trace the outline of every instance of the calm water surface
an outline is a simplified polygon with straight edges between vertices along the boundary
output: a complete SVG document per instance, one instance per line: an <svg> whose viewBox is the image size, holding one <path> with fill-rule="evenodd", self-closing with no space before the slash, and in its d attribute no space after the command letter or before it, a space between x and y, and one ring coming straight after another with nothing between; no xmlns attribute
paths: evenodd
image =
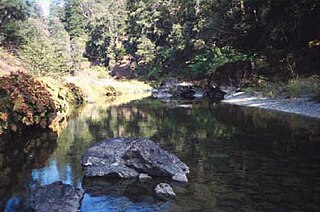
<svg viewBox="0 0 320 212"><path fill-rule="evenodd" d="M0 138L0 211L27 211L29 196L37 186L59 181L77 186L85 191L81 211L320 211L319 192L319 158L320 121L281 113L268 112L264 110L219 104L196 103L191 106L188 102L162 102L158 100L145 99L118 106L90 105L80 111L78 115L70 119L67 127L57 134L49 131L27 132L22 135L4 136ZM153 189L159 180L141 184L132 180L125 181L98 179L84 179L80 163L81 154L91 145L102 140L119 136L148 137L166 150L179 156L190 168L189 182L186 186L168 181L177 193L177 198L170 201L160 201L153 196Z"/></svg>

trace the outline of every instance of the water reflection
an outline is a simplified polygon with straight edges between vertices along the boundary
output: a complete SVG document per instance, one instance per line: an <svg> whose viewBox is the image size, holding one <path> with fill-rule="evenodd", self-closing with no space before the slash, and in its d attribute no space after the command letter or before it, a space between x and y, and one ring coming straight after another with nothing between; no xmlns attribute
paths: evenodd
<svg viewBox="0 0 320 212"><path fill-rule="evenodd" d="M151 99L145 99L125 104L114 104L90 105L82 110L80 114L69 121L67 128L60 132L55 150L43 167L33 167L27 176L31 176L18 190L10 193L5 201L0 202L0 208L9 207L3 205L23 205L26 194L26 188L38 184L47 184L58 180L83 188L87 192L83 201L82 211L130 210L135 211L162 210L185 211L195 210L202 211L242 211L291 210L316 211L319 209L319 136L319 121L288 114L269 112L252 108L245 108L227 105L203 103L197 103L190 106L189 102L163 102ZM118 182L82 180L83 173L80 164L81 154L92 144L105 139L119 136L140 137L148 137L165 149L176 154L191 167L189 182L186 187L174 187L178 197L171 202L159 202L151 195L154 184L142 189L138 183L130 184L122 189ZM12 167L12 163L6 160L0 167ZM118 193L110 192L111 188L117 188ZM14 185L8 184L9 188L14 190ZM16 174L22 178L27 175ZM142 190L146 192L141 194Z"/></svg>
<svg viewBox="0 0 320 212"><path fill-rule="evenodd" d="M153 189L156 187L157 181L140 182L136 179L126 180L111 179L95 178L85 178L82 185L85 192L86 192L86 196L84 197L82 209L84 211L107 211L111 210L118 211L121 209L123 211L169 211L171 207L171 202L167 201L161 200L155 197Z"/></svg>
<svg viewBox="0 0 320 212"><path fill-rule="evenodd" d="M15 211L15 209L19 209L25 198L25 193L28 189L27 185L31 174L32 170L44 167L46 166L46 162L54 151L56 144L57 135L50 131L34 131L33 133L27 132L23 133L23 135L16 134L6 135L2 135L0 138L0 209L4 208L8 211Z"/></svg>

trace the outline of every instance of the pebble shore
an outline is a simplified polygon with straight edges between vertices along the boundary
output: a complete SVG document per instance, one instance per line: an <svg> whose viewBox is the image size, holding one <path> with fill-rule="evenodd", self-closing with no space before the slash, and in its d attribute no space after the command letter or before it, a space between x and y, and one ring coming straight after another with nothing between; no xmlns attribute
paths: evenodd
<svg viewBox="0 0 320 212"><path fill-rule="evenodd" d="M224 103L242 106L254 107L268 109L270 110L291 113L310 117L320 119L320 103L312 101L308 97L289 99L282 98L274 99L270 99L265 97L261 97L257 94L253 95L246 94L241 92L231 95L227 96L222 102Z"/></svg>

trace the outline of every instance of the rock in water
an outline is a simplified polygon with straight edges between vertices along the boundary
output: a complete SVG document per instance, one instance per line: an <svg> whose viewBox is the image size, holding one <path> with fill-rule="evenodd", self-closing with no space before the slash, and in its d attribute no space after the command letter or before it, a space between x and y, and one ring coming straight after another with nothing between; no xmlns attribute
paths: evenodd
<svg viewBox="0 0 320 212"><path fill-rule="evenodd" d="M227 93L223 91L218 88L215 88L211 87L210 89L206 91L204 96L208 97L209 99L214 100L220 101L224 99L224 97Z"/></svg>
<svg viewBox="0 0 320 212"><path fill-rule="evenodd" d="M41 212L54 211L75 212L80 211L80 204L83 197L83 193L80 189L72 187L71 185L64 184L61 182L55 182L49 185L42 186L37 189L31 194L30 201L30 206L33 211Z"/></svg>
<svg viewBox="0 0 320 212"><path fill-rule="evenodd" d="M174 180L180 182L186 182L184 183L188 182L188 180L185 174L183 174L177 173L179 174L175 174L172 178Z"/></svg>
<svg viewBox="0 0 320 212"><path fill-rule="evenodd" d="M138 177L141 172L151 176L170 177L178 181L182 178L185 183L187 180L186 174L189 173L189 167L185 164L176 156L162 149L151 140L143 138L115 138L101 142L94 145L87 150L82 157L81 162L84 169L85 176L89 177L94 176L117 176L121 178L129 178Z"/></svg>
<svg viewBox="0 0 320 212"><path fill-rule="evenodd" d="M196 93L198 96L200 92L200 89L195 88L194 84L184 82L180 83L179 82L176 78L168 78L163 81L163 82L160 87L154 88L152 91L152 96L153 98L162 99L168 99L172 97L177 97L185 99L192 99L196 97Z"/></svg>
<svg viewBox="0 0 320 212"><path fill-rule="evenodd" d="M161 198L168 199L166 198L171 198L175 196L176 196L176 195L172 188L169 184L165 183L160 183L156 186L155 190L156 194Z"/></svg>
<svg viewBox="0 0 320 212"><path fill-rule="evenodd" d="M147 174L141 173L139 176L139 181L143 181L141 182L145 181L150 180L153 178Z"/></svg>
<svg viewBox="0 0 320 212"><path fill-rule="evenodd" d="M162 83L161 82L161 86L172 87L176 86L179 82L178 79L171 77L167 77L169 78L164 79Z"/></svg>

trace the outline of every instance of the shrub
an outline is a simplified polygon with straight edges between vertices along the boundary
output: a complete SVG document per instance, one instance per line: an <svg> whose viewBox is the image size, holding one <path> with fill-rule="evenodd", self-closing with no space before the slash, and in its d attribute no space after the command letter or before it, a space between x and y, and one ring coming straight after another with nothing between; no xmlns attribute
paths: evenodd
<svg viewBox="0 0 320 212"><path fill-rule="evenodd" d="M111 77L108 73L108 69L106 67L102 66L93 66L90 68L90 72L91 71L96 74L98 78L111 78Z"/></svg>
<svg viewBox="0 0 320 212"><path fill-rule="evenodd" d="M209 76L215 72L218 67L228 63L240 61L247 61L251 60L251 57L241 53L237 51L233 48L230 46L219 47L213 46L213 47L205 49L203 53L197 54L196 55L191 61L190 65L187 67L192 70L191 71L194 78L203 78L207 76Z"/></svg>
<svg viewBox="0 0 320 212"><path fill-rule="evenodd" d="M317 75L316 75L306 78L297 77L291 80L289 80L287 87L286 85L286 90L289 97L291 98L301 96L312 96L312 97L316 96L320 94L320 77Z"/></svg>
<svg viewBox="0 0 320 212"><path fill-rule="evenodd" d="M67 83L66 86L71 92L74 98L74 103L76 104L80 104L84 103L85 94L82 92L81 88L77 86L73 83Z"/></svg>
<svg viewBox="0 0 320 212"><path fill-rule="evenodd" d="M0 132L5 129L9 129L16 131L21 129L26 126L34 126L43 128L48 127L56 115L56 108L50 94L41 82L35 79L30 75L20 72L16 73L12 73L8 76L4 76L0 78Z"/></svg>
<svg viewBox="0 0 320 212"><path fill-rule="evenodd" d="M317 75L306 78L296 77L292 79L291 79L287 82L278 81L270 82L272 81L263 80L259 79L255 84L252 89L261 92L263 96L266 96L270 98L285 97L290 98L301 97L305 96L310 97L317 99L320 95L320 77ZM245 90L249 93L251 92L251 88Z"/></svg>

